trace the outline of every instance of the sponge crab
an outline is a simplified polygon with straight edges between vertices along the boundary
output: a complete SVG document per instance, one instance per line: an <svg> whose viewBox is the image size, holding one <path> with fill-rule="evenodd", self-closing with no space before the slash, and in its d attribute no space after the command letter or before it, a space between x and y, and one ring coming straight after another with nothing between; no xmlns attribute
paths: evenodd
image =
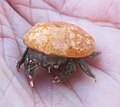
<svg viewBox="0 0 120 107"><path fill-rule="evenodd" d="M45 23L39 23L34 26L25 34L24 39L23 38L24 43L27 47L25 51L21 57L17 62L16 67L19 72L19 70L21 65L24 63L25 70L26 75L31 86L32 87L34 87L34 79L33 81L34 74L34 70L39 66L41 66L47 69L50 74L52 69L58 69L61 65L65 65L62 69L58 74L52 81L54 83L58 83L63 81L71 75L76 69L77 64L79 64L79 65L84 72L89 76L96 80L96 78L89 68L85 60L83 59L90 57L94 57L100 54L100 52L96 52L94 51L95 47L95 42L92 36L86 32L81 28L75 25L69 23L63 22L49 22Z"/></svg>

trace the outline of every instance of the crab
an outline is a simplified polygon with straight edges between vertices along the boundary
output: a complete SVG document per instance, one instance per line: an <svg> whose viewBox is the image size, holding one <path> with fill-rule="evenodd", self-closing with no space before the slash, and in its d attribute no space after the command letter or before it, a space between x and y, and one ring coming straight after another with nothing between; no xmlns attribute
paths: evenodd
<svg viewBox="0 0 120 107"><path fill-rule="evenodd" d="M65 80L71 75L75 72L78 64L82 70L89 76L92 77L96 82L96 78L95 76L91 71L88 66L87 62L85 60L86 58L93 57L91 58L98 56L101 52L94 51L95 47L95 42L92 36L86 32L81 28L75 25L65 22L48 22L46 23L39 23L33 26L25 35L23 41L24 43L27 47L23 54L17 62L16 67L17 70L19 71L22 64L24 63L25 73L25 74L28 79L29 83L31 87L34 87L34 72L37 67L40 66L47 69L48 73L51 74L51 71L57 69L59 69L61 65L64 65L60 72L53 78L52 82L55 83L63 82Z"/></svg>

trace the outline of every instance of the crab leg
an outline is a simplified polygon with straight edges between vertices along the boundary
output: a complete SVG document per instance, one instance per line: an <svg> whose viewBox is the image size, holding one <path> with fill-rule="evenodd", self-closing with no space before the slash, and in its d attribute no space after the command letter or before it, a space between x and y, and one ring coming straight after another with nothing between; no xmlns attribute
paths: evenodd
<svg viewBox="0 0 120 107"><path fill-rule="evenodd" d="M26 70L25 74L28 79L28 81L31 87L34 87L34 71L37 65L32 66L30 65L26 66L28 65L25 65Z"/></svg>
<svg viewBox="0 0 120 107"><path fill-rule="evenodd" d="M29 48L26 48L23 54L17 62L16 67L16 68L19 73L20 66L24 63L26 54L27 54Z"/></svg>
<svg viewBox="0 0 120 107"><path fill-rule="evenodd" d="M32 57L28 54L27 53L24 63L24 67L26 71L25 70L25 74L28 79L28 81L31 87L34 87L34 71L38 65L38 61L37 63L36 60L32 59Z"/></svg>
<svg viewBox="0 0 120 107"><path fill-rule="evenodd" d="M63 68L63 70L58 74L59 75L55 77L52 82L54 83L58 83L61 82L72 74L76 69L76 60L72 59L69 59L67 64L65 68Z"/></svg>
<svg viewBox="0 0 120 107"><path fill-rule="evenodd" d="M100 50L99 52L97 51L96 51L94 52L89 56L87 57L89 58L93 58L101 54Z"/></svg>
<svg viewBox="0 0 120 107"><path fill-rule="evenodd" d="M92 73L84 59L80 59L79 62L79 64L81 68L88 76L92 77L95 81L96 83L96 78L94 74Z"/></svg>

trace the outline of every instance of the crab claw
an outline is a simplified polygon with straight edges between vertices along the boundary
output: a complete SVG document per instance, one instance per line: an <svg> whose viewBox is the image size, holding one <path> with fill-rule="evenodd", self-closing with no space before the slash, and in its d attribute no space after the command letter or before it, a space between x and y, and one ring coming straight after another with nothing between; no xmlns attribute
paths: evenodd
<svg viewBox="0 0 120 107"><path fill-rule="evenodd" d="M62 81L57 75L52 81L52 83L58 83L62 82Z"/></svg>
<svg viewBox="0 0 120 107"><path fill-rule="evenodd" d="M28 75L28 81L31 87L34 87L33 79L31 75Z"/></svg>

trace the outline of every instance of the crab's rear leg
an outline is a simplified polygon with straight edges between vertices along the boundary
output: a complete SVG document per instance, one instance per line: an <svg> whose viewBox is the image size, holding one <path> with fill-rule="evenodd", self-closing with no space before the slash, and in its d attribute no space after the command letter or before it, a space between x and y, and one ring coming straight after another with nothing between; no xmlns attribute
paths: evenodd
<svg viewBox="0 0 120 107"><path fill-rule="evenodd" d="M21 65L24 63L26 54L27 54L29 48L26 48L23 54L19 59L16 64L16 68L18 72L19 70Z"/></svg>
<svg viewBox="0 0 120 107"><path fill-rule="evenodd" d="M89 56L87 57L90 58L94 58L102 53L99 51L95 51Z"/></svg>
<svg viewBox="0 0 120 107"><path fill-rule="evenodd" d="M81 68L88 76L92 77L95 81L96 83L96 78L94 74L92 73L84 59L79 59L79 61L78 61Z"/></svg>
<svg viewBox="0 0 120 107"><path fill-rule="evenodd" d="M76 71L76 60L74 59L68 59L68 61L65 67L66 68L62 68L64 69L58 74L59 75L55 77L52 82L54 83L58 83L63 81L67 78L75 71Z"/></svg>

